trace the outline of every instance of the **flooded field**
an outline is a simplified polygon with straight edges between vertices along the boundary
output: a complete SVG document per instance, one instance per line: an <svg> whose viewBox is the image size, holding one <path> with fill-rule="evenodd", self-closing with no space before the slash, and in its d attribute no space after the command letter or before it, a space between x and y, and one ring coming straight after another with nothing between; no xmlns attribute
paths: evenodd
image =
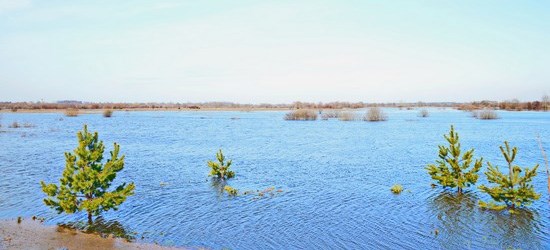
<svg viewBox="0 0 550 250"><path fill-rule="evenodd" d="M118 176L116 183L133 181L136 186L135 194L120 206L119 211L107 211L98 221L137 241L173 246L245 249L404 248L497 249L506 248L539 249L550 248L550 207L544 162L536 140L537 135L541 136L545 149L550 150L550 112L498 112L499 120L477 120L465 111L429 109L430 117L420 118L417 110L386 109L388 120L383 122L341 121L335 119L311 121L284 121L285 112L134 112L116 111L110 119L98 114L86 114L68 118L60 113L2 113L0 121L0 219L38 216L46 218L45 224L84 222L86 218L85 212L74 215L58 214L43 205L39 181L58 182L65 163L64 152L73 150L77 144L76 133L86 123L91 131L98 131L108 150L112 150L114 141L121 145L121 153L126 155L125 168ZM432 182L424 166L437 160L437 145L446 143L442 137L453 124L460 136L463 149L475 148L475 155L502 167L505 163L498 148L505 139L520 149L515 163L523 167L541 164L533 183L536 191L543 194L530 208L517 214L499 213L479 209L476 202L490 198L473 187L463 196L430 186ZM214 160L217 149L222 149L227 158L232 159L236 177L228 181L231 186L249 194L232 197L220 192L216 184L208 178L207 160ZM399 195L393 195L389 188L394 184L401 184L405 190ZM485 162L477 185L486 183ZM8 127L15 121L29 126L17 128Z"/></svg>

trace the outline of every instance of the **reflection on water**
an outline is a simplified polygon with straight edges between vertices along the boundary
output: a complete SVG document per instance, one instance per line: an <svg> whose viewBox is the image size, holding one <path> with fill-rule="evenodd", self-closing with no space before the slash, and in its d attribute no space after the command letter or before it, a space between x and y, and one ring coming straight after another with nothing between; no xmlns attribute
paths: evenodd
<svg viewBox="0 0 550 250"><path fill-rule="evenodd" d="M108 237L112 235L119 238L123 238L129 241L135 240L137 233L129 231L124 225L119 222L115 220L105 220L102 216L98 216L91 224L86 221L75 221L64 223L59 223L58 226L77 230L82 231L86 233L91 233L98 234L102 237Z"/></svg>
<svg viewBox="0 0 550 250"><path fill-rule="evenodd" d="M435 195L435 197L431 197L430 207L432 208L439 223L436 229L438 233L436 238L442 248L493 248L497 249L538 248L542 248L540 240L536 235L539 233L538 212L526 209L519 210L515 213L510 213L506 211L493 211L480 209L477 204L479 198L474 192L468 192L461 195L454 193L445 191Z"/></svg>
<svg viewBox="0 0 550 250"><path fill-rule="evenodd" d="M491 231L502 236L500 239L499 245L509 248L525 248L525 246L532 246L528 248L542 248L540 240L535 234L540 233L539 213L535 210L523 209L517 210L516 208L516 213L501 213L495 212L487 225Z"/></svg>
<svg viewBox="0 0 550 250"><path fill-rule="evenodd" d="M216 193L218 197L219 198L223 197L224 193L224 188L227 184L227 181L223 179L217 178L212 178L211 177L210 182L212 188Z"/></svg>

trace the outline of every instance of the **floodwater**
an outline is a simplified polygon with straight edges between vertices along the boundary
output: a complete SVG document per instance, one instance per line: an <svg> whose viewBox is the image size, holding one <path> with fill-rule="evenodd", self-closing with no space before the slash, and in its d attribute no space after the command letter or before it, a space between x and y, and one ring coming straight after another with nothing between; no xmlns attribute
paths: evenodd
<svg viewBox="0 0 550 250"><path fill-rule="evenodd" d="M136 185L135 195L131 197L116 211L105 212L98 222L113 227L139 241L174 246L243 249L357 249L361 248L414 249L499 249L503 248L550 249L550 207L544 162L535 137L540 134L545 148L550 152L550 112L499 112L500 120L476 120L463 111L431 109L429 118L419 118L416 110L386 109L389 120L384 122L342 121L283 121L284 112L135 112L115 111L113 118L103 118L100 113L66 117L59 113L2 113L0 123L0 218L30 217L34 215L46 218L46 224L83 222L87 219L84 213L72 215L58 214L44 205L39 181L58 182L64 165L64 152L76 148L76 133L86 123L91 131L98 131L108 151L116 141L126 156L125 169L119 173L116 183L133 181ZM476 205L479 200L489 200L473 186L463 197L440 188L431 188L431 180L424 167L437 159L437 145L446 143L442 135L448 131L452 123L459 134L463 148L476 148L475 156L504 167L504 161L498 147L505 139L520 149L515 162L523 167L541 164L533 186L543 196L528 209L518 214L499 213L481 210ZM232 162L236 177L227 183L241 192L254 191L250 194L231 197L219 192L219 185L208 178L207 160L214 159L216 151L221 148ZM390 193L390 187L398 182L406 189L400 196ZM28 128L8 128L13 121L34 124ZM478 184L487 183L482 173ZM262 196L256 192L273 188Z"/></svg>

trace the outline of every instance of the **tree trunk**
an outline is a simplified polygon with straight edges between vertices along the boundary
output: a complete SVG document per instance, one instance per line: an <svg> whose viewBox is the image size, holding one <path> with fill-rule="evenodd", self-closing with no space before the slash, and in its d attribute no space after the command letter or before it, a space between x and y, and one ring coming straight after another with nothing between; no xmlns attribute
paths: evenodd
<svg viewBox="0 0 550 250"><path fill-rule="evenodd" d="M92 224L93 220L92 219L92 213L90 212L88 212L88 223L91 224Z"/></svg>

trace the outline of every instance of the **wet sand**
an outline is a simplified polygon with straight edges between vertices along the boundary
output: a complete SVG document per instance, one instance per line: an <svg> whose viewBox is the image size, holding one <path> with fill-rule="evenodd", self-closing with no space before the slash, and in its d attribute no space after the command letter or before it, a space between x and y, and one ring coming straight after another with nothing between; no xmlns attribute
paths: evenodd
<svg viewBox="0 0 550 250"><path fill-rule="evenodd" d="M160 250L171 249L183 249L179 248L167 247L151 244L134 243L121 239L109 237L110 238L103 238L95 234L88 234L71 229L55 226L50 226L44 225L38 221L30 219L24 219L20 224L15 220L0 220L0 250L9 249L81 249L85 250L92 249L103 249L107 250L112 249L156 249Z"/></svg>

